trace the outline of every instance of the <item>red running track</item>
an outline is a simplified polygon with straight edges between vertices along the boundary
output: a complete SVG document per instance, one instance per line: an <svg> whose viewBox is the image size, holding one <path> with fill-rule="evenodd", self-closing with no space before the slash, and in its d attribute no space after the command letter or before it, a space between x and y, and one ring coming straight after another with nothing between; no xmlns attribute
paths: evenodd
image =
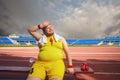
<svg viewBox="0 0 120 80"><path fill-rule="evenodd" d="M120 60L120 47L70 47L70 52L72 53L70 53L73 59L80 60L95 59L110 60ZM17 48L11 47L13 48L0 48L0 54L2 55L4 54L12 56L25 57L32 57L37 58L37 57L39 50L37 47L30 47L26 48L28 47Z"/></svg>
<svg viewBox="0 0 120 80"><path fill-rule="evenodd" d="M81 66L79 65L83 62L86 62L93 68L96 73L94 74L79 74L77 75L78 79L76 80L119 80L120 78L120 47L70 47L70 53L73 59L73 65L76 66ZM30 57L38 58L37 57L37 56L39 49L36 47L22 47L16 48L18 47L5 48L1 47L0 50L0 66L4 65L5 66L11 66L15 65L16 66L29 66L28 59ZM27 73L16 72L7 72L3 71L5 72L0 72L0 80L25 80ZM67 77L65 77L65 80L69 80L71 79L67 79L71 76ZM67 74L66 76L68 76Z"/></svg>

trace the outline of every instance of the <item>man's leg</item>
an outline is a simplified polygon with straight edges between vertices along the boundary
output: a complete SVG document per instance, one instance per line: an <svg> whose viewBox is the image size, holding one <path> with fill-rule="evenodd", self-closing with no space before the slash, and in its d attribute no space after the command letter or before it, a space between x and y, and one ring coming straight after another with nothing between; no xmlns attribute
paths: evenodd
<svg viewBox="0 0 120 80"><path fill-rule="evenodd" d="M31 76L30 76L25 80L42 80L42 79Z"/></svg>
<svg viewBox="0 0 120 80"><path fill-rule="evenodd" d="M42 62L38 62L38 61L34 63L30 69L27 79L28 80L44 80L46 75L46 73L44 67L41 65L43 65Z"/></svg>
<svg viewBox="0 0 120 80"><path fill-rule="evenodd" d="M47 73L49 80L63 80L63 78L65 71L65 66L63 60L57 60L59 61L52 62L52 64L48 67L50 67L50 71L49 69Z"/></svg>
<svg viewBox="0 0 120 80"><path fill-rule="evenodd" d="M51 79L54 80L61 80L58 78L53 78L55 79Z"/></svg>

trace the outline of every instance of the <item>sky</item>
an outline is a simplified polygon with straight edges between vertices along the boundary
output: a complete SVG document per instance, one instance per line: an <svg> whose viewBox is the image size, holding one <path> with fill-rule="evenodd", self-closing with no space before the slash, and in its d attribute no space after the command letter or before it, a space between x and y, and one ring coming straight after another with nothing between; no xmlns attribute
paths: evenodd
<svg viewBox="0 0 120 80"><path fill-rule="evenodd" d="M115 35L120 34L120 0L0 0L0 36L6 36L10 34L25 35L29 36L29 34L27 31L28 28L44 22L46 20L50 20L55 30L55 32L68 39L95 39L102 38L109 35Z"/></svg>

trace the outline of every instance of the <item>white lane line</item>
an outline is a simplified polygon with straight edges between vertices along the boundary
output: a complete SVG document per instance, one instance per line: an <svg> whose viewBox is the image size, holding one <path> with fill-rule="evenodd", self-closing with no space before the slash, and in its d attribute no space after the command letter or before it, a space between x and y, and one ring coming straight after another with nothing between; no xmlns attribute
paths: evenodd
<svg viewBox="0 0 120 80"><path fill-rule="evenodd" d="M113 53L109 52L96 52L98 53L94 52L76 52L72 51L74 52L71 51L71 55L75 55L88 54L120 54L120 52L111 52ZM13 52L19 53L23 52L21 53L38 53L38 50L32 51L28 52L30 51L26 52L28 51L23 51L19 50L21 51L17 51L11 50L13 51L9 51L5 50L7 51L3 50L0 50L0 52L5 53L3 52L12 53L10 52L14 53Z"/></svg>
<svg viewBox="0 0 120 80"><path fill-rule="evenodd" d="M94 74L103 75L120 75L120 73L118 72L94 72Z"/></svg>
<svg viewBox="0 0 120 80"><path fill-rule="evenodd" d="M29 61L29 59L25 60L18 60L6 59L0 59L0 61L12 61L16 62L21 61Z"/></svg>
<svg viewBox="0 0 120 80"><path fill-rule="evenodd" d="M29 51L31 52L27 51L0 51L0 53L17 53L15 54L22 53L38 53L38 50L37 52L35 51Z"/></svg>
<svg viewBox="0 0 120 80"><path fill-rule="evenodd" d="M0 66L0 70L4 70L17 71L29 71L30 67L25 67L13 66ZM95 72L92 74L101 75L120 75L120 73L118 72Z"/></svg>
<svg viewBox="0 0 120 80"><path fill-rule="evenodd" d="M120 61L116 62L103 62L105 61L101 62L103 61L96 62L92 61L94 62L87 62L85 63L92 64L120 64ZM7 59L0 59L0 61L15 61L13 62L22 61L29 61L29 59L23 60L19 60ZM73 61L74 64L80 64L84 62L79 62ZM65 63L67 63L66 61Z"/></svg>
<svg viewBox="0 0 120 80"><path fill-rule="evenodd" d="M102 62L87 62L85 63L94 64L120 64L120 60L119 62L104 62L100 61ZM73 63L80 64L84 62L74 62L73 60Z"/></svg>
<svg viewBox="0 0 120 80"><path fill-rule="evenodd" d="M108 52L97 52L99 53L93 52L71 52L71 55L75 55L88 54L92 54L90 55L95 54L120 54L120 52L112 52L114 53Z"/></svg>
<svg viewBox="0 0 120 80"><path fill-rule="evenodd" d="M13 66L0 66L0 70L4 70L15 71L29 71L30 67L25 67Z"/></svg>

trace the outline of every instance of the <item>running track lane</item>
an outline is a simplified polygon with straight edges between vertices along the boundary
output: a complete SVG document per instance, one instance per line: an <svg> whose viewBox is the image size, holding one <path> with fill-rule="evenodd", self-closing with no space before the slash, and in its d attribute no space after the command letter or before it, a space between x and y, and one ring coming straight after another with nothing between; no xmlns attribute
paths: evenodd
<svg viewBox="0 0 120 80"><path fill-rule="evenodd" d="M78 79L76 80L119 80L120 78L120 74L119 76L120 70L120 47L70 47L71 55L73 59L73 62L75 66L80 66L78 65L85 61L86 62L96 71L96 74L77 74ZM27 58L31 56L37 59L38 49L37 47L32 47L34 48L0 48L0 65L4 65L3 63L7 63L6 65L16 65L20 66L22 63L22 67L24 65L29 65L25 63ZM4 72L0 73L0 79L5 80L4 78L7 77L8 79L15 80L25 80L27 73L19 73L19 72L15 74L15 72L12 73L8 72ZM68 80L68 78L65 78L65 80ZM15 77L14 78L14 79L11 78Z"/></svg>

